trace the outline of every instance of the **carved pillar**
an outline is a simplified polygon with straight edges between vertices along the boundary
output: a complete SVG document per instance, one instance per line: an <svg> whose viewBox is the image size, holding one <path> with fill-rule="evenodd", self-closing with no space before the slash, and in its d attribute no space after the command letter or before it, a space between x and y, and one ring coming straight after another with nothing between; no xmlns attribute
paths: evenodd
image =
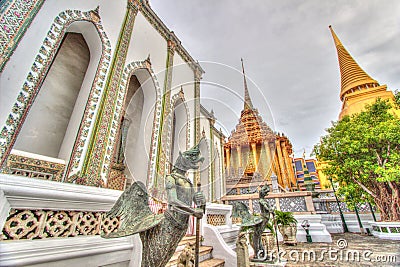
<svg viewBox="0 0 400 267"><path fill-rule="evenodd" d="M128 4L125 16L115 49L105 87L96 117L96 119L84 161L81 175L85 181L85 185L96 186L103 186L110 169L111 157L106 157L107 150L105 149L116 139L111 137L118 130L118 125L112 125L113 117L117 103L118 90L120 84L133 29L135 19L139 9L141 8L141 3L137 0L130 0ZM112 150L109 154L113 155ZM113 128L114 132L111 131Z"/></svg>
<svg viewBox="0 0 400 267"><path fill-rule="evenodd" d="M200 67L199 65L196 65L194 73L194 78L195 84L194 84L195 110L195 140L194 144L198 144L201 138L200 123L200 81L202 77L203 72ZM195 179L196 185L200 180L200 171L196 169L195 175Z"/></svg>
<svg viewBox="0 0 400 267"><path fill-rule="evenodd" d="M251 143L251 147L253 156L253 158L255 165L255 171L258 172L258 163L257 152L256 143Z"/></svg>
<svg viewBox="0 0 400 267"><path fill-rule="evenodd" d="M284 186L286 190L286 188L290 188L288 184L288 178L285 171L285 167L283 158L282 151L281 142L279 138L276 143L277 147L276 147L278 159L278 161L280 168L282 176L283 183L282 186Z"/></svg>
<svg viewBox="0 0 400 267"><path fill-rule="evenodd" d="M284 184L282 171L279 165L278 152L277 153L278 148L275 141L274 150L270 149L273 151L273 169L276 174L278 177L278 182L280 186L284 187Z"/></svg>
<svg viewBox="0 0 400 267"><path fill-rule="evenodd" d="M238 163L238 168L242 168L243 167L242 164L242 160L241 147L239 144L237 147Z"/></svg>
<svg viewBox="0 0 400 267"><path fill-rule="evenodd" d="M292 165L291 159L289 155L287 150L286 145L281 147L283 148L282 149L285 162L286 168L289 178L290 184L290 189L297 188L297 183Z"/></svg>
<svg viewBox="0 0 400 267"><path fill-rule="evenodd" d="M266 163L268 168L266 176L269 177L270 177L273 171L273 159L271 153L271 149L268 141L265 141L264 144L265 149L267 158L267 162Z"/></svg>
<svg viewBox="0 0 400 267"><path fill-rule="evenodd" d="M225 148L226 160L226 175L229 176L230 174L230 148L226 147L228 148Z"/></svg>
<svg viewBox="0 0 400 267"><path fill-rule="evenodd" d="M171 104L171 86L172 82L173 62L176 44L171 38L167 43L167 55L165 75L163 91L163 95L162 110L160 126L159 145L158 147L156 164L157 174L155 180L154 185L157 189L161 185L162 181L157 180L157 177L163 177L168 169L169 169L170 157L169 153L165 153L167 150L167 146L172 146L172 140L170 140L170 132L169 132L166 124L168 115L173 116L173 114L170 114ZM173 127L173 125L170 126Z"/></svg>

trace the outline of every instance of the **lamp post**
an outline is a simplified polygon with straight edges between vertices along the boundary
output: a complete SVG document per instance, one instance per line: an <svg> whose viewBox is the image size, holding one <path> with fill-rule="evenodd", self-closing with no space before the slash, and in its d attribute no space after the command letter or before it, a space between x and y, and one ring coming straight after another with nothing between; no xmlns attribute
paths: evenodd
<svg viewBox="0 0 400 267"><path fill-rule="evenodd" d="M355 203L352 196L350 194L350 197L353 203L354 203L354 207L358 222L360 228L360 232L363 233L364 233L364 229L362 223L358 212L357 203Z"/></svg>
<svg viewBox="0 0 400 267"><path fill-rule="evenodd" d="M306 233L307 244L308 243L312 243L312 238L310 234L309 233L310 224L309 224L308 220L304 220L301 225L305 231Z"/></svg>
<svg viewBox="0 0 400 267"><path fill-rule="evenodd" d="M345 233L350 231L348 229L348 228L343 215L338 198L337 198L335 189L332 178L331 177L327 178L330 180L331 184L335 197L338 207L340 215L342 221L343 229Z"/></svg>
<svg viewBox="0 0 400 267"><path fill-rule="evenodd" d="M370 202L368 200L367 202L368 204L374 220L376 222L377 221L376 218L373 208Z"/></svg>

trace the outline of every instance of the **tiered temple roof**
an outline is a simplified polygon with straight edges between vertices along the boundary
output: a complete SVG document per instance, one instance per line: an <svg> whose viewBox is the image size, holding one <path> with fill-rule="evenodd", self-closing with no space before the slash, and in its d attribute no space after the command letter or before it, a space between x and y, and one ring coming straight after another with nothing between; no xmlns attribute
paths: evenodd
<svg viewBox="0 0 400 267"><path fill-rule="evenodd" d="M259 144L266 142L273 142L275 139L275 134L271 129L263 120L257 109L254 108L249 93L242 59L242 68L244 79L244 107L241 112L241 116L238 123L228 139L228 141L225 145L225 147L229 147L246 146L252 143Z"/></svg>

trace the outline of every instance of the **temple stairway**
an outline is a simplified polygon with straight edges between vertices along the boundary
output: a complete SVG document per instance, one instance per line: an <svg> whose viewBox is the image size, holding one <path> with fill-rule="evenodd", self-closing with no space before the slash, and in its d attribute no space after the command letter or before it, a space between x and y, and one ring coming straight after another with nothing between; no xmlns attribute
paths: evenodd
<svg viewBox="0 0 400 267"><path fill-rule="evenodd" d="M202 267L224 267L225 265L225 261L221 259L213 258L212 253L213 247L211 246L200 246L199 251L199 266ZM176 251L166 267L176 267L178 262L178 258L182 251L185 247L187 243L195 243L196 237L194 236L185 236L181 241L178 246Z"/></svg>

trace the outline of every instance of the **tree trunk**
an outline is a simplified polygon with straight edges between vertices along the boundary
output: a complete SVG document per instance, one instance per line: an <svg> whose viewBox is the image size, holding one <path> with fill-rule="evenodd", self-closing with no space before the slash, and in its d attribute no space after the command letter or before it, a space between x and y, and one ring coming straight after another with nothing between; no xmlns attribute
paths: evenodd
<svg viewBox="0 0 400 267"><path fill-rule="evenodd" d="M399 199L400 197L399 190L399 186L394 182L389 182L390 186L392 190L391 207L391 221L400 221L400 213L399 209L400 209L399 205L400 203Z"/></svg>
<svg viewBox="0 0 400 267"><path fill-rule="evenodd" d="M399 197L400 199L400 189L398 183L391 182L393 184L389 184L390 182L377 182L375 191L377 196L373 198L380 212L382 222L383 221L400 221L400 207L399 209L400 202Z"/></svg>

